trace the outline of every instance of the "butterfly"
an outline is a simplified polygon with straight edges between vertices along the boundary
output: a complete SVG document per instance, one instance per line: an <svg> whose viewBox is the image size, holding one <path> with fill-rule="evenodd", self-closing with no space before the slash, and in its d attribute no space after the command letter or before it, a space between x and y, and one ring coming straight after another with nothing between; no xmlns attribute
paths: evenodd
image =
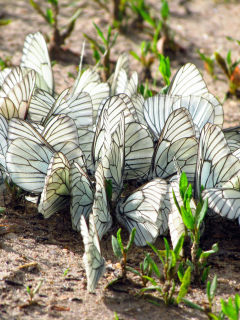
<svg viewBox="0 0 240 320"><path fill-rule="evenodd" d="M130 234L134 227L136 228L136 232L134 241L136 245L141 246L145 246L148 242L153 243L156 239L159 233L160 228L163 222L162 215L162 208L163 202L167 192L167 185L166 181L160 178L156 178L139 188L125 199L120 199L117 204L116 211L116 216L120 223L127 228Z"/></svg>
<svg viewBox="0 0 240 320"><path fill-rule="evenodd" d="M89 230L88 228L85 219L83 215L81 217L81 232L85 248L85 252L83 256L83 261L85 265L86 272L87 278L87 289L90 293L94 293L98 282L105 272L105 259L101 256L101 252L99 240L93 216L93 214L90 214L89 219Z"/></svg>

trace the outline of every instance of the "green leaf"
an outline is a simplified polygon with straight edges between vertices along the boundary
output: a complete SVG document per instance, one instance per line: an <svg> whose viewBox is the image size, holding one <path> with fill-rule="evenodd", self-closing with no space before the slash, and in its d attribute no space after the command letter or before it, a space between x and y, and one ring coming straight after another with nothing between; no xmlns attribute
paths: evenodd
<svg viewBox="0 0 240 320"><path fill-rule="evenodd" d="M228 305L222 298L221 300L221 304L223 313L227 316L232 320L238 320L238 315L237 311L234 307L232 303L232 299L230 297L228 303Z"/></svg>
<svg viewBox="0 0 240 320"><path fill-rule="evenodd" d="M112 32L111 26L109 26L107 36L107 42L109 45L109 41L111 36L111 30Z"/></svg>
<svg viewBox="0 0 240 320"><path fill-rule="evenodd" d="M137 270L131 267L127 266L126 265L126 270L141 277L141 273L137 271Z"/></svg>
<svg viewBox="0 0 240 320"><path fill-rule="evenodd" d="M145 272L149 266L149 262L150 263L147 257L149 256L149 253L148 253L144 260L143 265L143 271Z"/></svg>
<svg viewBox="0 0 240 320"><path fill-rule="evenodd" d="M229 50L227 54L226 60L229 67L230 68L232 63L231 58L231 50Z"/></svg>
<svg viewBox="0 0 240 320"><path fill-rule="evenodd" d="M187 211L182 205L181 208L181 215L184 223L188 230L189 229L191 231L195 230L194 229L195 224L194 222L194 218L191 212L192 211Z"/></svg>
<svg viewBox="0 0 240 320"><path fill-rule="evenodd" d="M152 278L147 276L143 276L143 278L148 280L149 281L155 286L157 286L157 282Z"/></svg>
<svg viewBox="0 0 240 320"><path fill-rule="evenodd" d="M228 39L226 40L235 41L240 45L240 40L238 40L234 38L227 36L226 38Z"/></svg>
<svg viewBox="0 0 240 320"><path fill-rule="evenodd" d="M0 213L2 213L7 209L5 207L0 207Z"/></svg>
<svg viewBox="0 0 240 320"><path fill-rule="evenodd" d="M185 173L186 172L182 172L179 183L179 187L180 193L182 200L184 200L184 196L186 191L187 191L188 186L188 182L187 177Z"/></svg>
<svg viewBox="0 0 240 320"><path fill-rule="evenodd" d="M96 29L98 34L101 38L106 46L107 48L108 43L103 34L103 33L97 25L93 22L94 26Z"/></svg>
<svg viewBox="0 0 240 320"><path fill-rule="evenodd" d="M51 9L47 8L46 13L46 18L47 20L51 25L55 23L54 22L53 13Z"/></svg>
<svg viewBox="0 0 240 320"><path fill-rule="evenodd" d="M205 312L205 310L196 304L184 298L180 299L188 306L194 309L196 309L200 311Z"/></svg>
<svg viewBox="0 0 240 320"><path fill-rule="evenodd" d="M141 58L138 56L136 52L132 51L129 52L136 60L141 61ZM143 87L142 83L141 86ZM140 89L141 91L141 88Z"/></svg>
<svg viewBox="0 0 240 320"><path fill-rule="evenodd" d="M155 22L151 17L148 12L147 12L144 10L140 9L139 11L145 21L149 23L152 27L155 27Z"/></svg>
<svg viewBox="0 0 240 320"><path fill-rule="evenodd" d="M186 262L187 266L190 266L193 271L194 267L193 263L189 260L187 258Z"/></svg>
<svg viewBox="0 0 240 320"><path fill-rule="evenodd" d="M234 300L237 312L238 315L240 308L240 297L237 293L235 296L235 299Z"/></svg>
<svg viewBox="0 0 240 320"><path fill-rule="evenodd" d="M123 257L122 251L118 241L112 234L112 246L114 253L119 260L120 262Z"/></svg>
<svg viewBox="0 0 240 320"><path fill-rule="evenodd" d="M179 293L177 299L177 303L179 303L186 294L187 294L189 286L190 286L191 280L191 267L188 267L188 268L185 273L183 278L182 283L180 287Z"/></svg>
<svg viewBox="0 0 240 320"><path fill-rule="evenodd" d="M130 233L130 238L126 247L126 251L127 253L130 248L134 240L136 231L136 228L133 228L131 234Z"/></svg>
<svg viewBox="0 0 240 320"><path fill-rule="evenodd" d="M197 229L199 229L202 222L207 212L208 208L208 197L204 202L201 210L199 216L197 216Z"/></svg>
<svg viewBox="0 0 240 320"><path fill-rule="evenodd" d="M29 286L27 286L26 289L29 295L31 296L31 292Z"/></svg>
<svg viewBox="0 0 240 320"><path fill-rule="evenodd" d="M181 214L181 210L178 202L176 198L176 196L174 191L172 188L172 191L174 202L180 214Z"/></svg>
<svg viewBox="0 0 240 320"><path fill-rule="evenodd" d="M69 270L69 268L67 268L64 272L63 276L64 278L67 274Z"/></svg>
<svg viewBox="0 0 240 320"><path fill-rule="evenodd" d="M212 301L214 298L216 294L217 286L217 275L215 275L210 287L210 300Z"/></svg>
<svg viewBox="0 0 240 320"><path fill-rule="evenodd" d="M222 318L221 318L218 316L212 313L208 313L208 317L209 316L212 318L210 319L217 320L224 319Z"/></svg>
<svg viewBox="0 0 240 320"><path fill-rule="evenodd" d="M178 270L177 274L178 272L178 277L180 281L181 282L182 282L184 274L184 270L183 265L184 265L183 260L179 265Z"/></svg>
<svg viewBox="0 0 240 320"><path fill-rule="evenodd" d="M209 303L211 303L211 299L210 292L211 283L209 280L207 283L207 295Z"/></svg>
<svg viewBox="0 0 240 320"><path fill-rule="evenodd" d="M207 251L203 251L200 257L200 260L205 261L206 261L206 260L208 257L210 255L217 252L218 250L218 244L214 244L212 247L212 249ZM202 263L201 261L200 263Z"/></svg>
<svg viewBox="0 0 240 320"><path fill-rule="evenodd" d="M114 35L110 48L112 48L115 44L117 37L118 37L118 33L116 32Z"/></svg>
<svg viewBox="0 0 240 320"><path fill-rule="evenodd" d="M117 232L117 240L121 249L122 252L124 252L124 248L121 237L121 227Z"/></svg>
<svg viewBox="0 0 240 320"><path fill-rule="evenodd" d="M163 265L164 263L164 261L162 256L159 250L156 249L154 245L148 242L147 243L157 255L161 261L162 263Z"/></svg>
<svg viewBox="0 0 240 320"><path fill-rule="evenodd" d="M114 311L114 320L119 320L119 318L116 311Z"/></svg>
<svg viewBox="0 0 240 320"><path fill-rule="evenodd" d="M165 21L169 16L169 10L168 1L164 0L162 1L161 14L162 17Z"/></svg>
<svg viewBox="0 0 240 320"><path fill-rule="evenodd" d="M167 240L164 236L163 240L164 239L166 254L166 258L168 261L169 257L169 245Z"/></svg>
<svg viewBox="0 0 240 320"><path fill-rule="evenodd" d="M209 267L206 267L203 271L201 279L201 283L205 283L206 279L207 280L211 266L207 266Z"/></svg>
<svg viewBox="0 0 240 320"><path fill-rule="evenodd" d="M149 287L141 289L140 292L141 293L145 292L146 291L152 290L156 290L160 292L162 295L163 293L162 288L159 286L152 286L154 287ZM143 277L146 278L148 277Z"/></svg>
<svg viewBox="0 0 240 320"><path fill-rule="evenodd" d="M110 179L106 180L108 179L105 179L105 183L107 196L109 202L111 202L112 198L112 180Z"/></svg>
<svg viewBox="0 0 240 320"><path fill-rule="evenodd" d="M161 276L161 274L156 264L149 255L148 257L146 253L145 254L146 256L149 261L149 262L151 265L153 270L158 277L159 279Z"/></svg>
<svg viewBox="0 0 240 320"><path fill-rule="evenodd" d="M13 21L10 19L0 19L0 26L7 25Z"/></svg>
<svg viewBox="0 0 240 320"><path fill-rule="evenodd" d="M190 183L189 185L186 192L184 196L184 202L185 200L185 199L189 199L189 202L192 198L192 186Z"/></svg>
<svg viewBox="0 0 240 320"><path fill-rule="evenodd" d="M178 258L183 246L184 241L185 237L185 234L183 233L178 240L178 241L173 251L174 251L175 254L177 258Z"/></svg>

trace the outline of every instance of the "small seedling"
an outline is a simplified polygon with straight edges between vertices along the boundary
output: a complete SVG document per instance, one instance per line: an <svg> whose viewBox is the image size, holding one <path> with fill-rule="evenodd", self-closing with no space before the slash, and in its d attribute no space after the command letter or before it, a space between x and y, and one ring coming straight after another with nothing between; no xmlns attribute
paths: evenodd
<svg viewBox="0 0 240 320"><path fill-rule="evenodd" d="M208 198L203 202L201 198L200 201L197 205L195 215L193 215L190 203L192 199L192 187L190 183L188 186L188 181L185 173L183 172L181 175L179 183L179 189L181 197L183 201L183 206L180 207L173 189L173 196L175 204L176 205L184 223L188 231L189 230L192 242L191 253L191 261L187 260L187 265L192 268L193 278L194 283L204 283L207 279L210 268L210 266L206 267L207 261L208 256L218 251L218 245L216 244L213 245L211 250L207 251L203 251L199 246L200 238L200 228L208 209Z"/></svg>
<svg viewBox="0 0 240 320"><path fill-rule="evenodd" d="M207 72L212 76L215 77L214 72L214 66L215 56L214 54L210 56L207 56L199 50L197 50L197 52L202 60L203 60L204 64L204 67Z"/></svg>
<svg viewBox="0 0 240 320"><path fill-rule="evenodd" d="M233 298L229 298L228 302L225 302L222 298L221 301L222 311L224 315L225 315L231 320L237 320L239 319L240 303L240 296L237 294L236 293L234 300L234 305L232 299Z"/></svg>
<svg viewBox="0 0 240 320"><path fill-rule="evenodd" d="M240 64L240 59L234 62L232 62L231 54L231 50L229 50L225 59L217 52L215 52L215 57L217 62L220 66L227 77L229 82L229 90L230 94L236 95L237 93L237 91L240 87L240 70L238 66L239 62Z"/></svg>
<svg viewBox="0 0 240 320"><path fill-rule="evenodd" d="M153 245L148 243L157 255L164 266L163 275L160 271L156 264L148 254L146 256L153 270L158 277L159 283L158 283L152 278L148 276L142 276L146 279L154 286L143 288L140 292L142 293L149 290L157 290L161 296L164 300L166 305L179 303L180 301L186 294L190 285L191 277L191 269L189 266L185 273L182 274L181 281L182 282L180 288L177 298L173 296L175 292L175 278L177 271L177 261L180 257L179 254L182 249L183 244L184 240L184 235L182 235L179 240L174 250L170 250L168 242L164 237L165 246L165 250L157 250Z"/></svg>
<svg viewBox="0 0 240 320"><path fill-rule="evenodd" d="M99 63L100 59L102 59L102 63L103 69L102 75L103 81L107 81L110 75L110 52L111 48L115 45L118 34L117 32L114 33L112 41L110 41L112 34L112 29L110 25L108 29L107 35L106 38L103 34L103 33L99 27L94 23L93 23L96 30L99 36L102 40L103 41L103 45L99 44L96 40L89 36L84 33L84 37L90 42L92 50L93 50L93 56L96 61L96 63Z"/></svg>
<svg viewBox="0 0 240 320"><path fill-rule="evenodd" d="M67 274L69 270L69 268L67 268L64 272L63 276L64 278Z"/></svg>
<svg viewBox="0 0 240 320"><path fill-rule="evenodd" d="M27 285L26 289L29 295L29 305L30 305L34 302L33 299L36 293L38 293L38 292L40 289L42 285L43 281L43 279L41 279L35 289L31 290Z"/></svg>
<svg viewBox="0 0 240 320"><path fill-rule="evenodd" d="M52 60L61 60L66 61L71 59L71 62L76 60L76 63L78 63L79 57L76 53L73 53L70 49L65 50L61 47L64 45L65 41L71 34L75 27L75 23L81 12L81 9L78 9L69 20L65 26L59 27L58 22L59 7L58 0L48 0L51 6L50 8L46 8L45 12L38 4L35 0L29 0L31 5L44 19L53 30L53 35L50 39L49 53ZM66 29L63 32L62 29Z"/></svg>
<svg viewBox="0 0 240 320"><path fill-rule="evenodd" d="M165 93L167 91L168 87L170 84L171 71L170 68L170 62L169 57L165 58L162 54L159 54L159 71L160 71L163 78L163 79L165 86L161 91L163 91L160 93Z"/></svg>
<svg viewBox="0 0 240 320"><path fill-rule="evenodd" d="M118 259L121 265L122 274L121 277L122 281L125 282L127 278L126 276L127 268L127 254L134 240L135 235L136 231L136 228L133 228L127 245L124 247L121 236L121 229L118 230L117 234L117 238L112 235L112 246L114 253Z"/></svg>
<svg viewBox="0 0 240 320"><path fill-rule="evenodd" d="M152 273L152 267L150 263L150 258L149 260L150 255L148 254L147 254L143 262L140 263L140 272L137 270L131 267L127 266L127 271L131 272L134 274L138 275L141 279L143 286L145 287L149 280L147 279L151 277Z"/></svg>
<svg viewBox="0 0 240 320"><path fill-rule="evenodd" d="M151 97L153 96L153 92L149 89L148 81L146 78L145 87L142 83L139 88L139 92L143 95L144 99L148 99L146 98Z"/></svg>
<svg viewBox="0 0 240 320"><path fill-rule="evenodd" d="M151 43L143 41L141 44L141 53L140 57L135 51L130 51L130 54L137 60L142 64L143 68L143 78L146 79L152 79L151 72L151 67L155 59L155 55L154 57L150 52Z"/></svg>

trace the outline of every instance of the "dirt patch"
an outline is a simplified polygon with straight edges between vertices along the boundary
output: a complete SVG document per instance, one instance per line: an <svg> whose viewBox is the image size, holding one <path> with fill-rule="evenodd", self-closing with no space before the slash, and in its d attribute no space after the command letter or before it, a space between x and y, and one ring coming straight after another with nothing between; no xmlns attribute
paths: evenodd
<svg viewBox="0 0 240 320"><path fill-rule="evenodd" d="M103 288L120 273L119 265L113 254L111 246L111 233L115 235L118 225L110 233L104 237L101 243L103 254L106 260L107 272L98 285L95 295L88 294L86 288L86 279L82 257L84 250L79 234L72 230L68 209L56 214L48 220L44 219L32 204L22 204L15 210L8 207L6 212L0 216L0 319L114 319L115 310L121 319L206 319L201 314L183 306L166 308L163 303L158 307L135 295L139 289L139 285L118 286L114 292ZM219 48L225 57L228 50L232 49L233 60L239 55L239 45L226 40L226 36L238 37L240 4L236 2L204 1L199 0L186 2L190 13L176 0L169 1L171 12L171 24L176 33L176 40L185 48L185 52L171 57L172 74L184 63L193 62L200 68L210 91L222 101L227 90L227 84L219 68L216 66L217 80L213 80L203 68L203 63L199 59L196 49L201 49L210 54ZM220 250L209 261L211 265L210 280L217 272L219 281L216 302L217 310L220 310L220 299L227 299L240 291L239 271L240 267L240 230L236 222L219 219L220 220L207 222L203 244L203 249L209 249L213 243L218 242ZM23 43L26 35L38 31L49 34L49 29L41 17L34 12L27 0L9 1L0 1L0 7L6 18L12 19L12 23L1 28L0 43L0 57L13 56L12 62L15 66L20 62ZM65 24L78 5L82 8L82 15L77 21L75 30L66 44L74 51L80 53L83 40L82 31L95 38L95 32L91 20L95 21L103 30L107 31L109 15L94 2L72 2L72 6L67 6L70 1L61 1L60 24ZM114 61L122 50L136 50L139 54L141 41L149 39L146 35L131 28L126 35L119 35L117 43L112 52ZM72 85L74 80L67 76L68 72L77 73L75 65L56 64L53 68L56 85L56 90L59 94L65 88ZM239 100L231 98L224 103L225 120L224 127L239 125ZM137 267L144 258L144 252L150 249L133 246L128 263L133 267ZM41 278L45 280L36 298L38 303L28 307L24 306L28 298L26 287L35 288ZM186 298L200 304L206 299L205 289L192 287ZM130 56L131 71L137 70L141 76L141 65ZM88 43L86 43L86 57L91 60L92 53ZM163 248L163 240L159 238L156 243L157 248ZM163 84L158 74L158 91ZM153 70L153 77L158 67L156 61ZM158 5L152 0L152 7L158 9ZM4 199L0 197L0 206L4 206ZM137 277L132 279L139 284ZM127 240L127 232L123 238ZM65 277L64 272L69 269Z"/></svg>

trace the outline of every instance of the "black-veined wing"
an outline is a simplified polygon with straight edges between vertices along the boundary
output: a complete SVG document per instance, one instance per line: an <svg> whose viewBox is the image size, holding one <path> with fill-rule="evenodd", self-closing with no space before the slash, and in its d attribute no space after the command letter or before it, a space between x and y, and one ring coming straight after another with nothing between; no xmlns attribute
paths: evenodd
<svg viewBox="0 0 240 320"><path fill-rule="evenodd" d="M174 177L169 181L169 188L168 193L170 201L171 207L171 211L169 214L168 227L169 225L170 234L173 247L174 249L176 246L178 241L182 234L186 232L186 228L182 219L182 217L178 210L177 206L175 204L173 196L173 190L174 192L177 200L180 207L183 206L183 202L180 194L179 187L179 175ZM190 207L192 211L193 215L195 215L196 210L196 206L195 202L192 198L190 202Z"/></svg>
<svg viewBox="0 0 240 320"><path fill-rule="evenodd" d="M69 198L70 193L69 180L69 170L70 166L68 161L66 157L60 152L54 154L50 161L45 179L45 184L41 196L40 202L38 206L38 211L43 214L44 218L49 218L53 214L58 211L62 209L69 204L70 196Z"/></svg>
<svg viewBox="0 0 240 320"><path fill-rule="evenodd" d="M174 102L179 98L165 95L156 95L154 96L149 98L145 100L143 107L144 118L148 125L156 140L157 139L158 140L167 120L169 116L172 112L173 110L173 106Z"/></svg>
<svg viewBox="0 0 240 320"><path fill-rule="evenodd" d="M43 123L43 122L47 116L52 107L55 102L55 98L46 91L38 89L36 89L33 96L32 96L29 107L28 112L27 118L32 121L39 124Z"/></svg>
<svg viewBox="0 0 240 320"><path fill-rule="evenodd" d="M119 200L116 209L116 215L120 223L126 227L130 233L135 226L136 232L134 241L136 245L141 246L145 246L148 242L153 243L156 239L159 233L159 230L162 224L162 206L167 190L167 184L165 180L158 178L156 178L138 189L124 200Z"/></svg>
<svg viewBox="0 0 240 320"><path fill-rule="evenodd" d="M125 135L124 116L122 115L119 125L116 130L112 135L109 148L105 151L105 155L102 160L103 170L105 179L112 181L112 199L115 200L119 195L122 189L123 185L124 159L125 161Z"/></svg>
<svg viewBox="0 0 240 320"><path fill-rule="evenodd" d="M131 98L132 101L136 111L137 117L137 119L136 120L147 127L147 125L146 121L144 117L144 107L143 109L144 101L145 101L143 95L139 93L135 93Z"/></svg>
<svg viewBox="0 0 240 320"><path fill-rule="evenodd" d="M125 160L124 179L136 179L140 177L146 176L149 170L151 163L154 149L153 140L149 132L146 127L136 122L132 122L125 125Z"/></svg>
<svg viewBox="0 0 240 320"><path fill-rule="evenodd" d="M51 116L61 114L68 114L69 112L68 106L66 103L64 98L65 98L69 91L69 89L68 88L63 91L62 92L57 98L49 111L43 122L42 123L44 127L49 120Z"/></svg>
<svg viewBox="0 0 240 320"><path fill-rule="evenodd" d="M105 259L101 256L101 252L99 239L94 221L92 213L89 218L89 230L88 230L84 216L81 217L81 232L85 248L85 252L83 256L83 263L84 261L87 277L87 289L90 293L94 293L97 284L99 280L105 271Z"/></svg>
<svg viewBox="0 0 240 320"><path fill-rule="evenodd" d="M208 90L206 84L203 79L202 76L199 71L195 65L191 63L187 63L177 71L172 80L168 89L167 93L168 95L189 96L191 95L200 96L208 92Z"/></svg>
<svg viewBox="0 0 240 320"><path fill-rule="evenodd" d="M93 82L98 84L101 83L101 79L99 74L96 71L89 68L86 70L81 74L81 68L79 68L78 74L74 84L71 96L74 95L78 94L81 92L85 91L85 87L86 87L91 83ZM81 65L81 62L80 63Z"/></svg>
<svg viewBox="0 0 240 320"><path fill-rule="evenodd" d="M70 211L72 223L72 228L77 231L80 231L80 220L82 214L87 220L89 215L92 211L92 207L94 198L94 188L92 183L88 176L82 169L78 164L73 162L70 167L70 176L69 180L70 190Z"/></svg>
<svg viewBox="0 0 240 320"><path fill-rule="evenodd" d="M195 198L199 200L202 184L205 188L220 187L226 182L230 180L240 169L240 163L238 159L233 155L231 153L226 140L222 131L218 126L207 123L202 130L199 142L198 154L196 170L195 175L195 185L194 189L195 193Z"/></svg>
<svg viewBox="0 0 240 320"><path fill-rule="evenodd" d="M210 93L208 92L203 94L202 97L203 98L209 101L214 107L214 112L215 114L214 121L213 123L221 128L222 128L224 119L223 107L216 97Z"/></svg>
<svg viewBox="0 0 240 320"><path fill-rule="evenodd" d="M101 162L99 162L98 167L95 173L96 183L96 188L94 197L93 208L93 215L95 224L99 239L101 240L102 236L109 230L112 224L112 218L110 214L110 211L108 203L107 195L105 185L105 179L104 174L103 167Z"/></svg>
<svg viewBox="0 0 240 320"><path fill-rule="evenodd" d="M208 199L208 206L216 213L228 219L238 219L238 223L240 224L240 191L235 189L222 187L223 188L209 188L202 191L202 197L204 201L207 197Z"/></svg>
<svg viewBox="0 0 240 320"><path fill-rule="evenodd" d="M121 69L124 69L127 75L129 71L129 58L127 52L122 52L119 56L116 65L115 70L111 77L109 78L108 82L110 85L110 96L112 96L116 94L116 91L119 74Z"/></svg>
<svg viewBox="0 0 240 320"><path fill-rule="evenodd" d="M128 81L128 77L126 71L122 68L119 73L118 79L117 81L116 94L119 94L124 93L130 97L130 98L135 94L137 93L138 83L138 75L136 71L132 74L131 78Z"/></svg>
<svg viewBox="0 0 240 320"><path fill-rule="evenodd" d="M187 109L182 108L174 111L170 114L162 131L157 145L156 145L152 160L152 163L149 177L159 177L166 178L172 176L176 171L176 169L172 158L175 157L182 171L186 172L189 181L193 181L194 177L197 155L198 143L195 137L195 131L191 116Z"/></svg>
<svg viewBox="0 0 240 320"><path fill-rule="evenodd" d="M8 128L8 123L6 119L3 115L0 114L0 170L6 171L6 161L5 159L8 146L7 142Z"/></svg>
<svg viewBox="0 0 240 320"><path fill-rule="evenodd" d="M11 68L6 68L1 71L0 72L0 87L1 87L4 81L4 80L7 76L12 70Z"/></svg>
<svg viewBox="0 0 240 320"><path fill-rule="evenodd" d="M7 169L14 183L15 183L23 189L30 192L37 193L41 193L45 183L45 177L47 172L48 166L54 152L51 148L50 148L44 143L41 144L26 138L22 139L17 137L10 145L7 152L6 157L6 163Z"/></svg>
<svg viewBox="0 0 240 320"><path fill-rule="evenodd" d="M223 131L225 138L227 141L229 147L232 153L233 152L234 152L240 148L240 126L235 126L237 127L227 128L223 129Z"/></svg>
<svg viewBox="0 0 240 320"><path fill-rule="evenodd" d="M35 71L33 70L29 71L23 78L21 67L15 67L8 75L5 79L0 92L0 112L8 119L10 119L17 116L21 118L25 119L28 111L30 101L34 87L35 83Z"/></svg>
<svg viewBox="0 0 240 320"><path fill-rule="evenodd" d="M51 94L55 93L54 92L54 82L51 64L47 47L45 40L43 36L39 31L34 34L29 34L26 36L23 48L23 52L20 66L32 69L36 71L38 75L36 81L36 87L47 91Z"/></svg>
<svg viewBox="0 0 240 320"><path fill-rule="evenodd" d="M175 110L179 108L186 108L190 113L192 117L193 122L197 127L197 128L196 132L200 132L201 134L202 129L206 123L214 123L215 119L215 110L214 105L207 100L201 97L195 96L188 96L186 97L181 97L175 102L173 106L173 110ZM199 137L197 133L197 138L200 138Z"/></svg>

